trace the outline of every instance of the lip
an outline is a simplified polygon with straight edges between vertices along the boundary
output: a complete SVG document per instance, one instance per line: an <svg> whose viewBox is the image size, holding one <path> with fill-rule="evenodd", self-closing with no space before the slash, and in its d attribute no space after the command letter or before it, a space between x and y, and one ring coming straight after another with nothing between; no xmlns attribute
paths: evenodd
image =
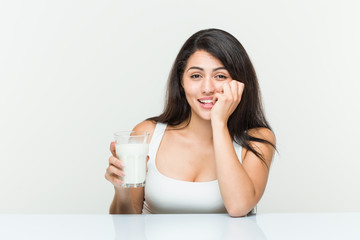
<svg viewBox="0 0 360 240"><path fill-rule="evenodd" d="M213 97L211 96L207 97L203 97L198 99L199 100L213 100Z"/></svg>
<svg viewBox="0 0 360 240"><path fill-rule="evenodd" d="M203 98L199 98L198 101L201 107L205 109L210 109L214 106L213 97L201 97Z"/></svg>

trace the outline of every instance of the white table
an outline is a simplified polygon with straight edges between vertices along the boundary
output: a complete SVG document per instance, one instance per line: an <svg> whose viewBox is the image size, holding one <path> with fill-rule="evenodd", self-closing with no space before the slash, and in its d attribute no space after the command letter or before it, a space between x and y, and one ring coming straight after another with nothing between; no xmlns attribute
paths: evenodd
<svg viewBox="0 0 360 240"><path fill-rule="evenodd" d="M165 239L170 240L179 239L184 240L193 239L200 240L239 239L243 240L252 239L272 239L276 240L311 239L360 239L360 213L296 213L292 214L259 214L255 216L240 218L232 218L225 214L188 214L142 215L34 215L0 214L0 239L34 239L39 240L64 239L68 240L73 239L101 239L150 240L154 239L159 240Z"/></svg>

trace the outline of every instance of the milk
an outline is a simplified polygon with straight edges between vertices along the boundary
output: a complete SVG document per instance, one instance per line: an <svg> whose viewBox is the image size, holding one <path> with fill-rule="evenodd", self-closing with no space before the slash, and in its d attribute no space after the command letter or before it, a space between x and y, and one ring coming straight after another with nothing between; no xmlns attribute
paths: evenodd
<svg viewBox="0 0 360 240"><path fill-rule="evenodd" d="M144 186L145 182L146 174L146 160L149 148L149 145L145 143L126 143L124 144L116 144L116 153L118 158L122 161L125 166L123 169L125 175L122 180L123 180L123 187L139 187Z"/></svg>

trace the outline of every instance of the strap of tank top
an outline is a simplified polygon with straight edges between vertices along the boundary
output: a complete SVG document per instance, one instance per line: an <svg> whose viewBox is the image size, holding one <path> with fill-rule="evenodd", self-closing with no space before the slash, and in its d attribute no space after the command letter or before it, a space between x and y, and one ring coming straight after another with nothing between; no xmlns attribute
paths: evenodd
<svg viewBox="0 0 360 240"><path fill-rule="evenodd" d="M234 141L233 140L233 145L238 158L241 163L242 163L241 152L242 154L242 147Z"/></svg>
<svg viewBox="0 0 360 240"><path fill-rule="evenodd" d="M149 145L149 154L150 160L149 158L149 163L155 163L155 160L159 146L166 128L167 126L167 124L161 123L157 123L153 133L151 141Z"/></svg>

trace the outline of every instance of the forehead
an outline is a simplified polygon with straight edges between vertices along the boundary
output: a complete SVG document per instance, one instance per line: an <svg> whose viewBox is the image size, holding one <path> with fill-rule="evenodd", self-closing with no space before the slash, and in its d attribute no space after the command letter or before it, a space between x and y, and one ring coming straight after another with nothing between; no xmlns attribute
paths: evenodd
<svg viewBox="0 0 360 240"><path fill-rule="evenodd" d="M197 66L199 67L206 68L206 66L211 67L223 67L223 65L221 61L219 59L212 55L208 52L204 50L197 50L190 56L187 62L186 69L193 66Z"/></svg>

